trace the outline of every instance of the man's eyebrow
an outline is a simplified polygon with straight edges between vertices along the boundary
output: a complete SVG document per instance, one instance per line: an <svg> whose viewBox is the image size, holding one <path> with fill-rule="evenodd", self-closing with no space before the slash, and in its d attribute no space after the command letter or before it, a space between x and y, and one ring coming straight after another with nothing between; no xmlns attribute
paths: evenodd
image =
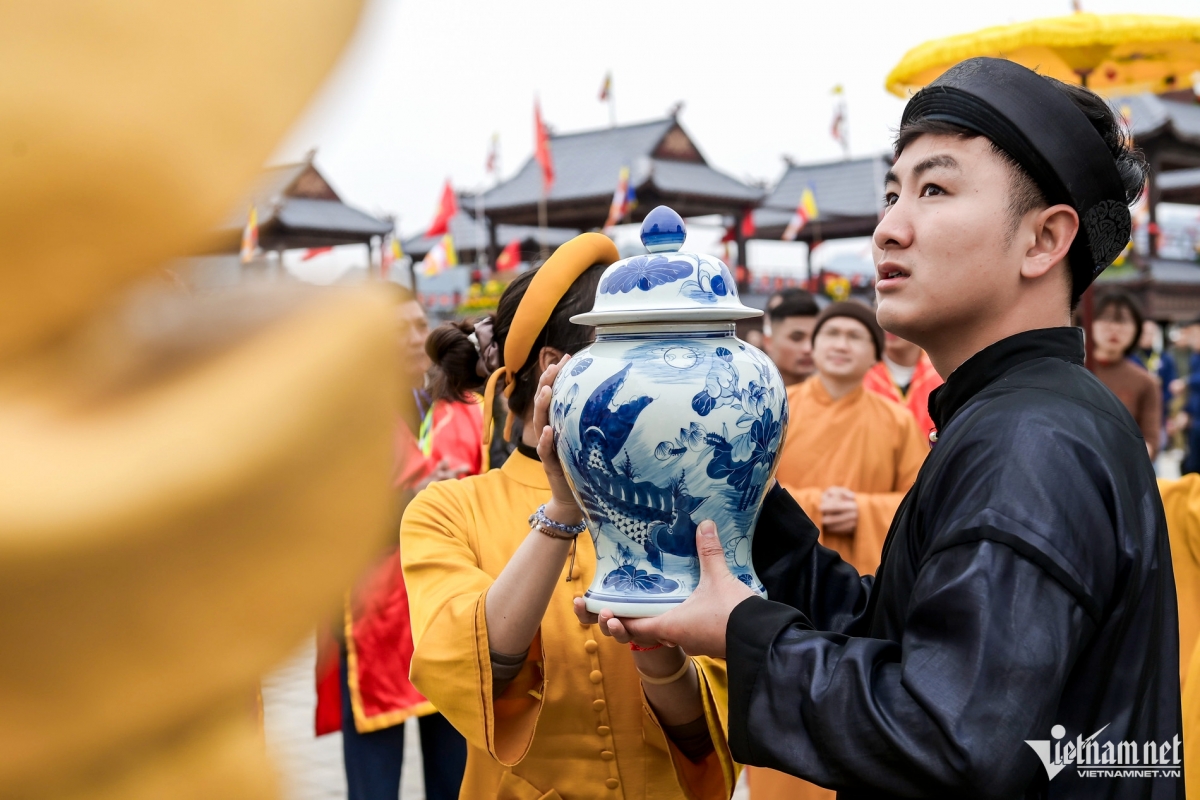
<svg viewBox="0 0 1200 800"><path fill-rule="evenodd" d="M937 168L960 169L960 165L951 155L941 154L929 157L917 163L913 169L913 177L918 177L926 171Z"/></svg>
<svg viewBox="0 0 1200 800"><path fill-rule="evenodd" d="M945 154L939 154L927 158L917 163L912 170L912 177L917 178L923 173L936 168L961 169L960 165L952 156ZM889 169L884 177L884 184L895 183L901 183L894 170Z"/></svg>

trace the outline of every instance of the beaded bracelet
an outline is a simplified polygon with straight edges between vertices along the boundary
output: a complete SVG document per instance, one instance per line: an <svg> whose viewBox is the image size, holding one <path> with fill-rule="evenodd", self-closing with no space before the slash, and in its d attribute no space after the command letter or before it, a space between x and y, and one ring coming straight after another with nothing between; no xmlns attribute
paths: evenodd
<svg viewBox="0 0 1200 800"><path fill-rule="evenodd" d="M660 643L652 646L646 647L641 646L630 640L629 645L630 650L634 652L646 652L659 649L664 646Z"/></svg>
<svg viewBox="0 0 1200 800"><path fill-rule="evenodd" d="M586 524L582 522L576 525L566 525L550 519L545 514L546 504L542 504L529 518L530 527L538 529L542 533L553 538L564 539L573 539L586 529Z"/></svg>

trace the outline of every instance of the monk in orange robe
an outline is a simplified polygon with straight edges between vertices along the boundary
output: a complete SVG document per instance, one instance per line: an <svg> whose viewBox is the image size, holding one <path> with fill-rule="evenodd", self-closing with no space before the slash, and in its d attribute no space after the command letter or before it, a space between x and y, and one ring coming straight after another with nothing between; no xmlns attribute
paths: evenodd
<svg viewBox="0 0 1200 800"><path fill-rule="evenodd" d="M863 383L866 389L903 405L909 409L917 423L919 433L925 438L935 429L928 409L929 394L944 382L942 377L937 373L928 357L918 345L886 332L883 358L868 371Z"/></svg>
<svg viewBox="0 0 1200 800"><path fill-rule="evenodd" d="M904 406L863 389L864 376L883 356L884 339L871 309L857 302L833 303L818 317L813 336L814 376L788 389L790 419L776 477L820 529L820 543L835 550L863 574L872 574L879 565L883 543L898 505L914 481L930 446L919 433L912 415ZM749 768L750 800L833 800L835 793L789 775L764 768Z"/></svg>

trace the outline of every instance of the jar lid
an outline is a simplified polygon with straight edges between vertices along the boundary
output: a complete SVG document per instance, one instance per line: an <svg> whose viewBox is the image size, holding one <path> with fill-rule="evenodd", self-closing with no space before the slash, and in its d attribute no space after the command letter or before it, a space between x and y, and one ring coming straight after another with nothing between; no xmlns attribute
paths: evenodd
<svg viewBox="0 0 1200 800"><path fill-rule="evenodd" d="M649 253L617 261L604 271L599 284L593 310L570 317L572 322L585 325L602 325L673 321L686 322L731 321L762 315L761 311L743 305L739 299L734 275L721 260L707 254L680 252L686 237L686 228L681 217L667 206L658 206L646 216L641 229L641 240Z"/></svg>

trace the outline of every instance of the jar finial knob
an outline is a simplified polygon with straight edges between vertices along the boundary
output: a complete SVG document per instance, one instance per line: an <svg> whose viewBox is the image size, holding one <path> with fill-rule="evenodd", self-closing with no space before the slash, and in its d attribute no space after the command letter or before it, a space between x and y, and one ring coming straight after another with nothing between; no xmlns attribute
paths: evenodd
<svg viewBox="0 0 1200 800"><path fill-rule="evenodd" d="M640 235L642 243L650 253L669 252L679 251L683 245L686 237L686 228L681 216L668 206L658 206L648 213L642 225Z"/></svg>

